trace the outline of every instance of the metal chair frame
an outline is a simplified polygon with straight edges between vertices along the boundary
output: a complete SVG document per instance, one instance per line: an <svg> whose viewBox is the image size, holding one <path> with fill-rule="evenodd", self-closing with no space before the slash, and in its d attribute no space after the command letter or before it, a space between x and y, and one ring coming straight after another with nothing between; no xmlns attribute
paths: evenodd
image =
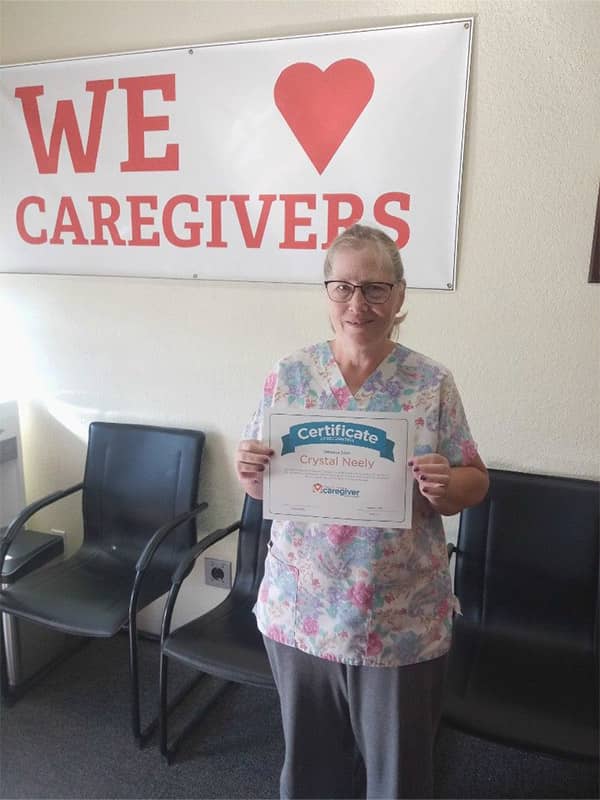
<svg viewBox="0 0 600 800"><path fill-rule="evenodd" d="M213 531L183 556L172 578L172 584L164 607L161 631L161 648L159 686L159 730L160 752L167 764L171 764L181 741L199 721L213 704L233 682L242 682L262 688L276 689L272 676L260 681L250 676L240 677L239 667L236 671L237 678L223 677L214 672L216 685L212 692L171 742L168 739L168 715L198 683L207 673L201 672L168 704L168 656L165 652L165 645L171 633L172 619L175 605L184 580L190 573L196 561L206 550L232 533L243 529L245 522L245 513L250 504L259 503L247 497L242 518L226 527ZM248 569L244 565L240 571L240 544L238 541L238 569L228 599L243 586L239 593L243 595L236 608L247 608L250 615L262 576L263 563L253 562ZM262 516L254 521L257 537L264 537ZM227 670L223 669L220 675L226 675Z"/></svg>
<svg viewBox="0 0 600 800"><path fill-rule="evenodd" d="M162 542L180 526L194 518L208 507L208 503L202 502L158 528L145 545L135 565L135 575L132 586L130 598L127 623L129 643L129 663L131 706L131 727L134 738L141 748L158 725L158 717L152 719L144 729L141 723L138 648L137 614L140 610L139 599L144 580L153 557ZM0 575L1 575L8 550L29 519L40 510L84 488L84 483L80 482L68 488L52 493L28 505L10 524L0 542ZM9 611L0 611L0 695L5 703L9 705L17 701L31 685L71 654L60 655L16 689L9 685L3 616ZM83 644L88 644L89 638L84 640Z"/></svg>

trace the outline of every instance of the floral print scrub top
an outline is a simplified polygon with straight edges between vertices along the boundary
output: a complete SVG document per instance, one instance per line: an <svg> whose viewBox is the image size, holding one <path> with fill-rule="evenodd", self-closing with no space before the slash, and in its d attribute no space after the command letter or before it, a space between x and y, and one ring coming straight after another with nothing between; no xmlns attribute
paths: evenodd
<svg viewBox="0 0 600 800"><path fill-rule="evenodd" d="M450 647L452 616L457 604L451 587L444 531L441 518L414 486L412 529L392 529L273 520L264 576L255 609L259 629L267 637L322 658L353 665L395 667L441 657ZM268 407L413 412L416 419L415 454L440 453L453 465L469 465L476 451L452 375L443 366L398 344L353 397L346 384L327 341L311 346L281 360L266 379L262 402L244 432L244 439L262 439L263 410Z"/></svg>

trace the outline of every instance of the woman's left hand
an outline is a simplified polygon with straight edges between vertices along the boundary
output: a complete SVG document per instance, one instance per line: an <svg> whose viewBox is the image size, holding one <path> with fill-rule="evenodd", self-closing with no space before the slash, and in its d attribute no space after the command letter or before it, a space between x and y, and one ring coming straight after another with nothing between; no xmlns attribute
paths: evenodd
<svg viewBox="0 0 600 800"><path fill-rule="evenodd" d="M443 501L447 496L451 473L451 467L448 460L440 454L433 453L421 456L415 456L409 460L408 464L412 469L414 477L417 482L420 493L435 506L437 502Z"/></svg>

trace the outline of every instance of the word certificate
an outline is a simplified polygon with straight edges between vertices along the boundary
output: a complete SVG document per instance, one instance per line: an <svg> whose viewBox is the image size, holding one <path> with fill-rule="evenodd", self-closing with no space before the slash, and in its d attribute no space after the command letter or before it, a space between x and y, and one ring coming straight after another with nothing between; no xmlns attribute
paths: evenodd
<svg viewBox="0 0 600 800"><path fill-rule="evenodd" d="M370 527L410 528L412 523L413 476L407 462L413 454L414 440L414 423L411 415L386 412L279 410L275 408L265 413L264 439L274 452L265 475L263 517L273 519L293 519Z"/></svg>

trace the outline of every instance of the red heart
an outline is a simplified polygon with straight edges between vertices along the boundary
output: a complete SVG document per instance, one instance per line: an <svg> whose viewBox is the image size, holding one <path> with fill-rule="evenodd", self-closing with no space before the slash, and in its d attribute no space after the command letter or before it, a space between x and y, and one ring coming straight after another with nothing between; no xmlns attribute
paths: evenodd
<svg viewBox="0 0 600 800"><path fill-rule="evenodd" d="M323 172L371 98L374 88L374 78L368 66L361 61L354 59L343 59L330 65L324 72L312 63L294 63L281 72L274 87L275 102L285 120L319 173Z"/></svg>

